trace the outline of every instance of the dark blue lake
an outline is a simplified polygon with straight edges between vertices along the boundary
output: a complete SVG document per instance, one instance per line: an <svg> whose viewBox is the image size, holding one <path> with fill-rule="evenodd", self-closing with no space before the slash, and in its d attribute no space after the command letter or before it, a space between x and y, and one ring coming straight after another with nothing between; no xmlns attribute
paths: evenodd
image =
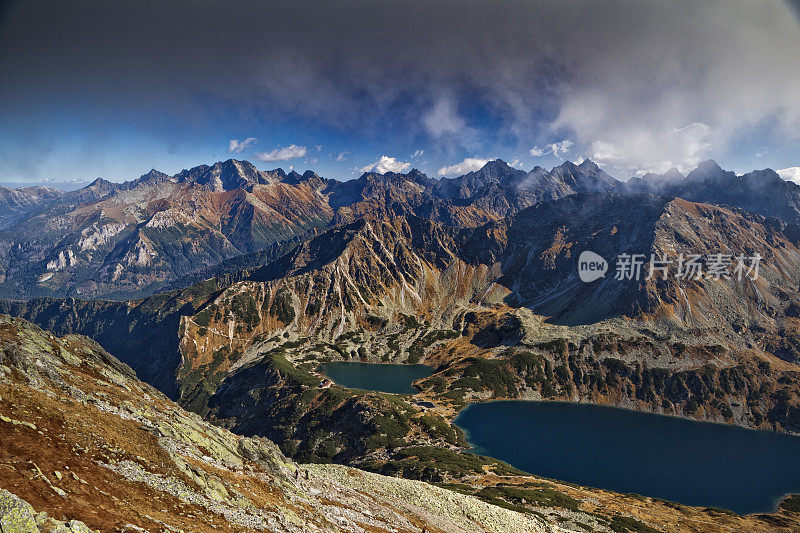
<svg viewBox="0 0 800 533"><path fill-rule="evenodd" d="M433 373L433 369L429 366L418 364L413 365L399 364L381 364L350 362L334 362L321 365L320 370L333 381L345 387L401 394L413 394L418 392L412 385L412 381L429 376Z"/></svg>
<svg viewBox="0 0 800 533"><path fill-rule="evenodd" d="M674 501L689 505L726 508L742 514L773 511L785 493L800 493L800 438L766 431L756 431L718 424L705 423L609 407L566 403L511 401L500 401L468 406L454 421L467 432L469 441L478 452L501 459L524 471L552 478L625 493L630 492Z"/></svg>

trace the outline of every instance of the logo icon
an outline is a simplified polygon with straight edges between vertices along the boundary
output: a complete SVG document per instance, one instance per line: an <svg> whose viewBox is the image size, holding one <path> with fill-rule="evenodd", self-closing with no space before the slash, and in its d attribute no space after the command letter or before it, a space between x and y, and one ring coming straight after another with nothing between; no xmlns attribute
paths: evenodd
<svg viewBox="0 0 800 533"><path fill-rule="evenodd" d="M590 251L583 251L580 255L578 261L578 273L581 281L588 283L604 277L608 269L608 263L602 256Z"/></svg>

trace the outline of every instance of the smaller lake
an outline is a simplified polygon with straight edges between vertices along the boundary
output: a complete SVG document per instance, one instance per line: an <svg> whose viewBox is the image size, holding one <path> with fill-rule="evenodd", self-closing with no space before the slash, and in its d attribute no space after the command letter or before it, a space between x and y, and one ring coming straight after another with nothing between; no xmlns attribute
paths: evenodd
<svg viewBox="0 0 800 533"><path fill-rule="evenodd" d="M469 441L478 452L495 457L527 472L583 485L661 498L689 505L726 508L741 514L772 511L785 493L800 493L800 438L768 431L759 431L595 405L520 401L501 401L469 405L454 421L467 432Z"/></svg>
<svg viewBox="0 0 800 533"><path fill-rule="evenodd" d="M426 365L418 364L411 365L405 364L387 364L352 362L334 362L321 365L319 370L337 384L350 388L399 394L413 394L418 392L412 385L413 381L430 376L433 372L432 368Z"/></svg>

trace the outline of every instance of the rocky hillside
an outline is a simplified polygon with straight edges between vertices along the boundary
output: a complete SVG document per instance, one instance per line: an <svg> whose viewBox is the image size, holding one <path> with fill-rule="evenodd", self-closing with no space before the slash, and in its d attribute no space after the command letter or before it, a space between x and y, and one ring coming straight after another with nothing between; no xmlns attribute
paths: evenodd
<svg viewBox="0 0 800 533"><path fill-rule="evenodd" d="M735 209L641 195L624 196L614 193L585 193L529 207L512 216L477 227L459 229L413 215L359 220L321 233L265 265L234 279L224 276L181 290L127 303L48 299L0 303L0 310L32 320L60 334L88 334L135 369L139 376L191 409L248 432L259 431L251 422L282 416L284 402L320 407L303 415L314 421L347 399L324 391L306 392L319 386L319 378L310 374L292 395L266 393L283 385L272 370L342 359L430 363L438 369L437 379L420 384L449 417L467 401L505 397L548 397L634 406L646 410L800 433L800 406L794 387L800 345L797 309L800 253L786 223ZM610 259L620 253L762 253L759 279L615 279L612 268L606 278L583 284L576 274L576 253L588 248ZM346 435L321 456L349 462L367 447L364 439L381 430L367 417L356 441ZM296 424L270 434L282 446L304 432ZM310 448L286 451L318 456L319 441ZM383 403L373 414L392 406ZM261 365L255 374L247 365ZM309 401L295 401L306 393Z"/></svg>
<svg viewBox="0 0 800 533"><path fill-rule="evenodd" d="M121 184L99 179L82 189L65 193L41 187L0 190L0 296L22 299L37 296L103 297L117 299L148 295L166 288L185 287L231 262L241 265L255 252L278 249L316 235L321 229L352 223L361 218L376 220L411 215L455 228L471 228L510 217L528 207L572 195L613 190L625 196L646 194L735 207L788 222L795 239L800 238L800 186L784 181L769 169L739 176L723 170L712 161L705 162L685 177L676 171L618 182L589 160L577 165L567 162L548 171L538 167L528 172L512 168L501 160L490 161L483 168L456 178L434 180L414 169L407 174L369 173L348 182L325 179L312 172L261 171L247 161L229 160L182 171L172 176L153 170L135 180Z"/></svg>
<svg viewBox="0 0 800 533"><path fill-rule="evenodd" d="M136 377L132 371L87 337L72 335L58 338L25 321L0 316L0 524L4 531L132 531L149 530L220 531L392 531L399 532L602 531L737 531L792 530L800 519L790 498L775 514L740 517L720 510L692 508L635 495L623 495L545 480L509 470L491 473L482 469L459 485L427 483L383 476L336 465L300 465L286 458L272 442L260 437L241 437L209 424L182 409ZM462 464L475 460L463 455Z"/></svg>
<svg viewBox="0 0 800 533"><path fill-rule="evenodd" d="M7 296L56 295L118 297L152 292L184 275L246 253L269 248L277 243L293 239L327 223L332 218L332 211L320 194L321 182L300 179L285 184L283 172L276 176L258 171L249 163L231 160L209 167L198 167L171 177L153 171L132 182L121 184L95 182L85 189L66 194L0 234L0 264L3 272L1 290Z"/></svg>
<svg viewBox="0 0 800 533"><path fill-rule="evenodd" d="M208 424L179 408L151 387L137 380L131 370L86 337L70 336L60 339L23 321L0 317L0 488L0 522L4 531L135 531L142 530L227 531L523 531L540 532L560 530L534 515L506 510L471 497L418 482L401 480L335 467L304 467L285 458L275 445L265 439L240 437Z"/></svg>

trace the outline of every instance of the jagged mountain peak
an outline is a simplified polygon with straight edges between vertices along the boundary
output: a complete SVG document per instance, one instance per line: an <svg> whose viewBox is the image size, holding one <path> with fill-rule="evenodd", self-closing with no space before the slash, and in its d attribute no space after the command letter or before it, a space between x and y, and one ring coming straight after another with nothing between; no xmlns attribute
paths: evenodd
<svg viewBox="0 0 800 533"><path fill-rule="evenodd" d="M731 180L736 178L736 174L733 172L724 170L718 165L716 161L710 159L700 162L696 168L687 174L686 179L688 181L708 181Z"/></svg>
<svg viewBox="0 0 800 533"><path fill-rule="evenodd" d="M396 181L429 182L433 181L425 174L415 168L407 173L386 172L382 173L372 171L363 173L357 180L370 181Z"/></svg>
<svg viewBox="0 0 800 533"><path fill-rule="evenodd" d="M116 185L116 183L110 181L103 178L98 177L87 185L87 186L83 188L93 188L111 186Z"/></svg>
<svg viewBox="0 0 800 533"><path fill-rule="evenodd" d="M259 183L268 183L276 180L271 176L263 174L249 161L229 159L225 161L217 162L210 166L206 165L201 165L188 170L181 171L175 177L178 181L195 183L208 186L214 192L228 191L239 188L246 188Z"/></svg>
<svg viewBox="0 0 800 533"><path fill-rule="evenodd" d="M794 223L800 222L800 187L784 180L772 169L757 170L738 176L735 172L724 170L713 160L709 159L701 163L684 177L677 169L672 169L663 174L647 174L642 179L632 178L619 189L628 193L647 193L671 197L679 197L689 201L734 206L768 217L776 217Z"/></svg>
<svg viewBox="0 0 800 533"><path fill-rule="evenodd" d="M479 170L505 170L509 169L516 170L503 160L498 158L489 161Z"/></svg>
<svg viewBox="0 0 800 533"><path fill-rule="evenodd" d="M675 167L673 167L661 176L664 178L673 181L677 180L681 180L686 177Z"/></svg>
<svg viewBox="0 0 800 533"><path fill-rule="evenodd" d="M713 171L718 171L722 170L718 163L712 159L708 159L700 162L697 166L695 170L704 172Z"/></svg>
<svg viewBox="0 0 800 533"><path fill-rule="evenodd" d="M170 181L173 179L168 175L155 169L151 169L150 171L144 174L135 180L125 183L126 188L131 189L140 186L151 186Z"/></svg>
<svg viewBox="0 0 800 533"><path fill-rule="evenodd" d="M609 175L599 167L596 163L587 159L578 165L570 161L566 161L559 166L553 168L550 173L551 180L556 180L575 192L600 191L607 191L619 185L619 181Z"/></svg>

